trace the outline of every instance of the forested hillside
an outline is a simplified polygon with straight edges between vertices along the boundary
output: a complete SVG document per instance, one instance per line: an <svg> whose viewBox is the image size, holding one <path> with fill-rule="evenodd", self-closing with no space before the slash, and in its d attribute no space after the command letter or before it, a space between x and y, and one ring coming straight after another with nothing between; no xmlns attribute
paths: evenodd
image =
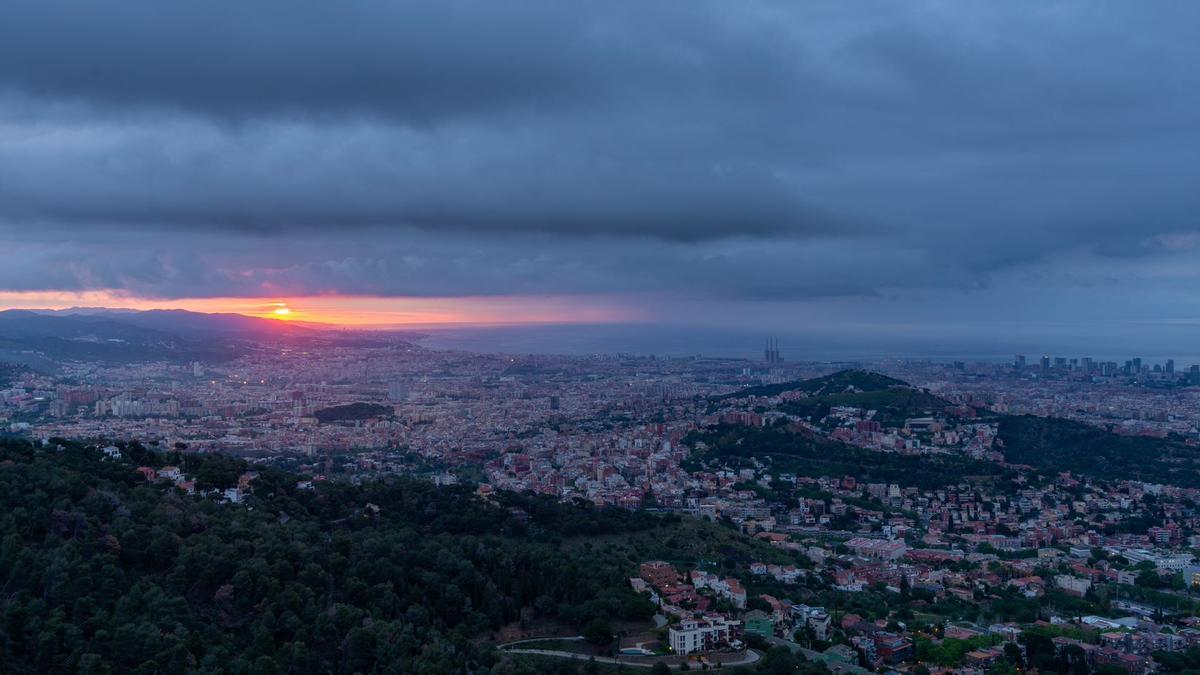
<svg viewBox="0 0 1200 675"><path fill-rule="evenodd" d="M887 453L856 447L811 434L793 432L779 426L762 428L730 425L720 425L685 437L685 443L695 447L697 443L704 443L704 449L693 454L693 462L705 462L711 459L738 457L768 459L776 470L810 477L851 475L865 481L899 482L924 488L934 489L955 484L967 477L999 479L1005 472L996 464L950 455L906 455Z"/></svg>
<svg viewBox="0 0 1200 675"><path fill-rule="evenodd" d="M349 422L362 421L374 418L390 417L393 413L392 408L381 405L362 402L336 406L317 410L314 415L320 423L324 424L342 422Z"/></svg>
<svg viewBox="0 0 1200 675"><path fill-rule="evenodd" d="M1122 436L1100 428L1065 419L1024 415L1001 417L997 436L1006 460L1013 463L1030 465L1047 473L1068 472L1111 480L1141 480L1152 483L1162 483L1184 487L1200 487L1200 449L1174 439Z"/></svg>
<svg viewBox="0 0 1200 675"><path fill-rule="evenodd" d="M6 672L442 673L471 671L526 672L534 666L504 662L489 646L489 635L505 624L538 617L577 627L624 618L650 616L651 606L627 587L637 560L593 556L586 547L561 545L564 541L673 527L669 519L643 513L561 504L548 498L502 494L489 503L467 488L442 488L396 478L362 485L331 483L298 490L296 476L264 470L253 483L253 494L241 505L186 494L169 483L147 483L135 470L137 464L181 464L198 478L198 487L228 485L247 467L221 456L170 456L129 445L120 460L103 458L99 451L64 442L47 446L0 440L0 582L3 588L0 658Z"/></svg>
<svg viewBox="0 0 1200 675"><path fill-rule="evenodd" d="M874 419L889 427L902 426L907 418L946 413L952 405L942 398L897 379L871 372L858 370L844 370L826 376L800 381L753 387L715 398L714 402L751 396L764 397L778 396L790 392L800 392L805 396L788 401L777 407L780 411L815 421L822 419L836 406L856 407L876 411Z"/></svg>
<svg viewBox="0 0 1200 675"><path fill-rule="evenodd" d="M887 390L892 387L912 388L906 382L870 371L849 369L836 372L829 375L804 380L749 387L722 396L714 397L715 401L753 396L764 397L777 396L783 393L794 391L802 392L810 396L825 396L856 392L871 392Z"/></svg>

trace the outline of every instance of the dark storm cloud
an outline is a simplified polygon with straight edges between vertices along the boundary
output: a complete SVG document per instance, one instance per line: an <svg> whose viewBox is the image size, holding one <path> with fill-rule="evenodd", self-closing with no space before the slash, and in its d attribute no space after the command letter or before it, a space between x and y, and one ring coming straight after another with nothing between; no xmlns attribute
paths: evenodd
<svg viewBox="0 0 1200 675"><path fill-rule="evenodd" d="M365 114L411 124L438 124L448 119L481 118L497 121L496 116L629 105L636 113L657 102L672 106L671 114L687 118L690 103L717 104L716 96L794 99L815 75L806 69L805 47L770 6L737 8L723 3L618 2L530 0L502 3L455 0L439 2L371 0L331 3L318 0L269 0L254 3L220 0L190 6L139 0L115 0L103 4L18 0L1 6L0 81L36 96L93 101L108 105L161 107L236 120L265 115L330 116Z"/></svg>
<svg viewBox="0 0 1200 675"><path fill-rule="evenodd" d="M835 217L807 205L767 167L733 161L718 165L643 156L622 148L563 146L519 133L464 127L429 133L354 123L343 126L300 124L256 125L229 132L203 124L160 123L156 126L93 127L73 140L69 162L56 152L64 140L57 134L34 136L12 146L9 161L0 166L0 193L7 195L7 215L86 223L118 223L155 229L170 226L256 232L362 228L392 225L499 232L533 231L651 235L686 240L740 233L805 232L850 233L862 224L837 222Z"/></svg>
<svg viewBox="0 0 1200 675"><path fill-rule="evenodd" d="M853 228L810 204L758 157L704 148L723 132L708 116L742 99L794 92L799 76L791 59L757 46L753 31L726 29L715 11L667 4L620 8L600 3L354 3L337 8L327 3L218 3L187 9L143 2L65 7L52 2L6 5L0 12L0 85L27 96L79 102L102 114L117 109L208 118L224 126L198 148L187 138L156 139L135 131L92 147L80 166L105 165L78 178L77 198L66 202L36 173L5 177L7 183L33 187L8 189L11 215L52 219L268 229L396 224L433 228L521 229L650 234L686 239L738 232L822 231ZM271 127L291 120L309 126L295 132ZM56 176L70 175L54 164L46 168Z"/></svg>
<svg viewBox="0 0 1200 675"><path fill-rule="evenodd" d="M7 2L0 5L0 228L19 255L0 274L0 287L121 288L144 294L199 295L341 292L421 295L532 292L665 292L717 298L893 297L907 289L986 290L1018 273L1042 274L1068 256L1072 279L1106 278L1107 266L1126 259L1124 283L1137 283L1156 262L1197 255L1188 238L1200 229L1194 158L1200 154L1199 6L1032 2L637 2L211 2L191 5L116 0L107 3ZM37 260L42 274L24 275Z"/></svg>
<svg viewBox="0 0 1200 675"><path fill-rule="evenodd" d="M86 99L116 105L159 105L233 118L270 113L331 114L362 110L417 121L452 115L477 114L538 97L586 92L572 67L579 22L565 4L550 3L537 7L515 5L505 10L485 4L363 2L359 3L293 2L176 4L118 1L110 3L7 2L0 18L8 28L0 52L0 73L13 87L41 96Z"/></svg>

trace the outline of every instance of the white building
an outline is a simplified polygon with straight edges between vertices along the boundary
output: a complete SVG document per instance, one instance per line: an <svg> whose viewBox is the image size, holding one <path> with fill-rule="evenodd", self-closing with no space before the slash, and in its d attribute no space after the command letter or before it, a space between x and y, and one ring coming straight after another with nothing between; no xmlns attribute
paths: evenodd
<svg viewBox="0 0 1200 675"><path fill-rule="evenodd" d="M692 619L682 621L678 627L669 628L669 643L671 648L675 653L683 655L711 650L728 641L730 633L730 624L723 619L715 618L706 618L702 620Z"/></svg>
<svg viewBox="0 0 1200 675"><path fill-rule="evenodd" d="M1091 587L1091 583L1089 580L1069 575L1056 575L1054 580L1057 587L1067 592L1081 596L1085 595Z"/></svg>
<svg viewBox="0 0 1200 675"><path fill-rule="evenodd" d="M1184 553L1161 553L1144 549L1120 549L1110 548L1109 551L1120 555L1133 564L1146 561L1153 562L1157 570L1181 571L1186 567L1191 564L1194 559L1192 555Z"/></svg>
<svg viewBox="0 0 1200 675"><path fill-rule="evenodd" d="M791 613L797 623L813 630L815 639L823 641L827 639L831 621L829 614L821 607L812 607L801 604L792 606Z"/></svg>

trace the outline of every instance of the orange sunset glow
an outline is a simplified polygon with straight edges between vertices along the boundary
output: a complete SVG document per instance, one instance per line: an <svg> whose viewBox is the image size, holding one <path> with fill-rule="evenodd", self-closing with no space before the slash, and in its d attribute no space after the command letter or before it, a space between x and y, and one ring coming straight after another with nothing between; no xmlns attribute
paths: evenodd
<svg viewBox="0 0 1200 675"><path fill-rule="evenodd" d="M278 298L205 298L147 299L106 291L80 292L0 292L0 309L66 309L74 307L100 307L137 310L174 309L210 313L233 313L274 320L362 328L381 328L428 325L496 325L511 324L632 322L645 319L640 313L621 306L615 299L606 297L546 296L478 296L442 298L410 297L401 298L342 295Z"/></svg>

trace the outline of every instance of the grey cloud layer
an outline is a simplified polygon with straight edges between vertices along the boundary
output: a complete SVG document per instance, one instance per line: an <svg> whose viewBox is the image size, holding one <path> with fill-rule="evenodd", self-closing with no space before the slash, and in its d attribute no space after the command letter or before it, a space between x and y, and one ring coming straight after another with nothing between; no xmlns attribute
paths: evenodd
<svg viewBox="0 0 1200 675"><path fill-rule="evenodd" d="M907 288L975 289L992 285L1007 270L1051 264L1055 256L1075 251L1096 262L1126 257L1151 260L1198 230L1195 157L1200 155L1200 10L1197 6L1035 2L787 3L623 2L211 2L194 5L116 0L107 3L7 2L0 5L0 230L13 242L0 287L115 288L163 296L332 292L429 295L520 292L669 292L707 297L787 298L889 295ZM21 274L38 260L42 274Z"/></svg>
<svg viewBox="0 0 1200 675"><path fill-rule="evenodd" d="M205 122L154 121L149 124L94 125L65 137L56 129L14 140L0 174L8 200L9 215L56 220L211 228L261 232L396 225L487 231L545 231L575 233L654 234L673 239L707 238L736 232L763 233L783 231L840 232L831 217L807 206L766 167L731 162L726 166L648 157L580 142L559 145L530 132L473 126L425 131L369 124L261 123L228 130ZM60 152L66 139L70 154Z"/></svg>

